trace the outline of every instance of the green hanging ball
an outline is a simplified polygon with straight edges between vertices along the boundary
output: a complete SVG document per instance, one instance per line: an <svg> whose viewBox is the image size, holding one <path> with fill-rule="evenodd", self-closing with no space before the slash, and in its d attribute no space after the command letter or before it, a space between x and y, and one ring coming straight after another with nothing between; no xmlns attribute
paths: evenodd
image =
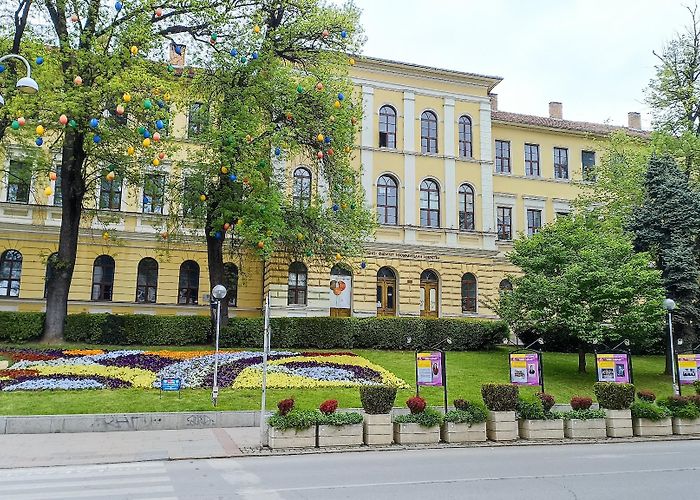
<svg viewBox="0 0 700 500"><path fill-rule="evenodd" d="M210 38L212 40L216 41L218 37L217 33L211 33Z"/></svg>
<svg viewBox="0 0 700 500"><path fill-rule="evenodd" d="M143 107L146 109L151 109L152 107L152 103L150 99L145 99L143 103Z"/></svg>
<svg viewBox="0 0 700 500"><path fill-rule="evenodd" d="M268 165L267 164L265 160L260 160L258 164L258 167L260 168L264 168Z"/></svg>
<svg viewBox="0 0 700 500"><path fill-rule="evenodd" d="M167 71L169 72L173 72L174 70L174 66L172 64L168 64L167 67Z"/></svg>
<svg viewBox="0 0 700 500"><path fill-rule="evenodd" d="M20 127L19 122L17 120L13 120L11 124L11 128L14 130L18 130Z"/></svg>
<svg viewBox="0 0 700 500"><path fill-rule="evenodd" d="M76 128L77 126L77 122L73 119L71 119L68 123L68 125L72 128Z"/></svg>
<svg viewBox="0 0 700 500"><path fill-rule="evenodd" d="M137 132L138 130L139 135L143 135L145 131L145 128L143 126L139 126L141 127L138 127Z"/></svg>
<svg viewBox="0 0 700 500"><path fill-rule="evenodd" d="M297 90L298 93L300 94L304 92L304 89L302 85L298 85Z"/></svg>
<svg viewBox="0 0 700 500"><path fill-rule="evenodd" d="M355 205L353 202L350 206L351 210L354 210L355 209Z"/></svg>
<svg viewBox="0 0 700 500"><path fill-rule="evenodd" d="M307 250L306 252L306 256L308 257L312 257L313 256L313 252L311 250Z"/></svg>

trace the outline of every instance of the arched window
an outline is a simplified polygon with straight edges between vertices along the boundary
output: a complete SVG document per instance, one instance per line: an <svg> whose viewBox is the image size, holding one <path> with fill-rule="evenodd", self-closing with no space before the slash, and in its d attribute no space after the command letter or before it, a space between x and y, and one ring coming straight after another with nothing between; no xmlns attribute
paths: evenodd
<svg viewBox="0 0 700 500"><path fill-rule="evenodd" d="M10 249L3 252L0 258L0 297L19 297L22 266L22 255L18 250Z"/></svg>
<svg viewBox="0 0 700 500"><path fill-rule="evenodd" d="M420 186L420 214L421 226L428 227L440 227L440 197L439 188L437 182L431 179L425 179Z"/></svg>
<svg viewBox="0 0 700 500"><path fill-rule="evenodd" d="M295 169L293 175L293 202L294 206L304 208L309 206L311 199L311 174L309 170L300 166L299 168Z"/></svg>
<svg viewBox="0 0 700 500"><path fill-rule="evenodd" d="M307 268L303 263L295 262L289 266L288 289L288 305L306 305L307 301Z"/></svg>
<svg viewBox="0 0 700 500"><path fill-rule="evenodd" d="M45 283L44 294L44 298L48 297L47 296L48 288L48 283L55 277L56 271L56 262L58 258L58 253L54 252L48 257L46 266Z"/></svg>
<svg viewBox="0 0 700 500"><path fill-rule="evenodd" d="M420 280L420 310L421 316L436 317L438 316L438 303L439 279L436 272L432 270L426 270L421 273Z"/></svg>
<svg viewBox="0 0 700 500"><path fill-rule="evenodd" d="M438 123L436 114L431 111L424 111L421 116L421 149L423 153L438 153L438 148L437 144L438 138L437 127Z"/></svg>
<svg viewBox="0 0 700 500"><path fill-rule="evenodd" d="M237 266L233 263L224 263L224 283L223 283L227 290L228 303L229 307L237 307L237 298L238 280L239 272Z"/></svg>
<svg viewBox="0 0 700 500"><path fill-rule="evenodd" d="M466 313L471 312L476 312L477 308L477 284L475 276L470 273L465 273L462 277L461 286L462 312Z"/></svg>
<svg viewBox="0 0 700 500"><path fill-rule="evenodd" d="M512 291L513 289L512 283L507 279L502 279L499 285L499 291L502 292L508 291Z"/></svg>
<svg viewBox="0 0 700 500"><path fill-rule="evenodd" d="M115 261L111 256L105 255L101 255L96 258L93 265L93 269L92 288L91 299L95 301L111 301L113 297L113 289L115 269Z"/></svg>
<svg viewBox="0 0 700 500"><path fill-rule="evenodd" d="M178 304L189 305L194 305L198 304L199 279L200 273L200 266L194 261L188 260L181 263L179 274L179 281Z"/></svg>
<svg viewBox="0 0 700 500"><path fill-rule="evenodd" d="M383 175L378 179L377 186L377 208L378 222L381 224L394 225L398 225L398 183L391 175Z"/></svg>
<svg viewBox="0 0 700 500"><path fill-rule="evenodd" d="M462 184L459 189L458 193L459 205L459 228L462 230L473 231L475 228L474 201L474 190L469 184Z"/></svg>
<svg viewBox="0 0 700 500"><path fill-rule="evenodd" d="M392 106L386 105L380 108L379 113L379 147L392 148L396 148L396 111Z"/></svg>
<svg viewBox="0 0 700 500"><path fill-rule="evenodd" d="M158 268L158 263L152 258L144 258L139 262L138 267L137 281L136 302L143 303L155 303L157 298Z"/></svg>
<svg viewBox="0 0 700 500"><path fill-rule="evenodd" d="M381 267L377 273L377 316L396 316L396 276L393 270L387 267Z"/></svg>
<svg viewBox="0 0 700 500"><path fill-rule="evenodd" d="M461 116L458 123L459 133L459 156L461 157L472 158L472 120L467 116Z"/></svg>

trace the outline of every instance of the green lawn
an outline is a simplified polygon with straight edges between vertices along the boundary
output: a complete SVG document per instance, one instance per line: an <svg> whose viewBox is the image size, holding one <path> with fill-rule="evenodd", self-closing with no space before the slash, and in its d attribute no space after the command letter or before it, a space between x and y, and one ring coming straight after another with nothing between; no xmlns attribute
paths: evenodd
<svg viewBox="0 0 700 500"><path fill-rule="evenodd" d="M160 394L159 390L122 389L118 390L101 390L0 393L0 414L9 415L94 413L211 410L210 390L201 389L183 390L181 399L174 393ZM493 351L479 352L450 352L446 353L449 398L480 399L480 385L489 382L508 383L508 349L500 348ZM565 403L574 395L592 395L594 361L592 355L588 356L588 374L577 374L577 354L544 353L543 358L546 391L554 395L557 401ZM295 398L299 407L316 407L326 399L337 399L342 407L360 407L358 389L295 389L295 390L268 390L268 408L274 408L278 400L291 396ZM650 389L660 397L672 395L670 376L662 375L664 363L663 356L638 356L633 359L635 385L639 388ZM357 354L389 370L410 384L414 383L415 371L412 351L352 350ZM218 410L248 410L260 408L260 390L241 390L221 389ZM442 388L421 388L421 393L433 406L442 404ZM397 405L401 405L412 394L412 390L402 390L397 397ZM210 347L169 347L164 349L210 349ZM48 346L35 344L20 346L43 348ZM86 347L73 345L65 347ZM529 388L523 391L536 391Z"/></svg>

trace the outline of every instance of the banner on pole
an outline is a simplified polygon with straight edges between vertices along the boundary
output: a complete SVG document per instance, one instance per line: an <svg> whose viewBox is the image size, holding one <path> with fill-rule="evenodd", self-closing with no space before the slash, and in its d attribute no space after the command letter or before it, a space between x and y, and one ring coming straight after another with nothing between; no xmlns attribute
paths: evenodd
<svg viewBox="0 0 700 500"><path fill-rule="evenodd" d="M631 383L630 374L630 361L628 353L596 353L597 379L600 382L627 383Z"/></svg>
<svg viewBox="0 0 700 500"><path fill-rule="evenodd" d="M510 353L510 379L512 384L527 386L542 386L539 353L535 352L529 353Z"/></svg>
<svg viewBox="0 0 700 500"><path fill-rule="evenodd" d="M436 351L438 352L424 352L416 354L416 358L417 368L416 372L417 376L417 385L422 386L443 386L443 380L442 352Z"/></svg>
<svg viewBox="0 0 700 500"><path fill-rule="evenodd" d="M678 366L678 375L680 384L685 385L693 384L695 381L700 380L700 354L696 353L689 353L685 354L677 354Z"/></svg>

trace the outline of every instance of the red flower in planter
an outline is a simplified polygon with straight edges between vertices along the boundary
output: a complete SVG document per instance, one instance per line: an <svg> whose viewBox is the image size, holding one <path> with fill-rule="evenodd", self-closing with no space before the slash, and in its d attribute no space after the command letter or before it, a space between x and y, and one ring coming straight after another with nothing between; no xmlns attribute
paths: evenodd
<svg viewBox="0 0 700 500"><path fill-rule="evenodd" d="M289 399L285 399L280 401L277 406L279 411L279 414L283 416L287 414L294 408L294 403L295 405L294 399L290 398Z"/></svg>
<svg viewBox="0 0 700 500"><path fill-rule="evenodd" d="M551 409L555 404L555 400L553 396L549 394L542 392L537 394L537 396L540 400L542 404L545 411L550 411Z"/></svg>
<svg viewBox="0 0 700 500"><path fill-rule="evenodd" d="M649 390L641 390L637 392L638 399L649 402L653 402L657 399L655 393Z"/></svg>
<svg viewBox="0 0 700 500"><path fill-rule="evenodd" d="M424 398L417 396L409 398L406 402L406 404L412 414L416 414L420 413L424 411L426 407L426 402Z"/></svg>
<svg viewBox="0 0 700 500"><path fill-rule="evenodd" d="M588 397L579 396L575 396L571 398L570 403L573 410L588 410L592 405L592 398Z"/></svg>
<svg viewBox="0 0 700 500"><path fill-rule="evenodd" d="M321 404L319 408L321 412L327 415L329 415L333 413L337 410L338 406L338 401L336 400L326 400Z"/></svg>

